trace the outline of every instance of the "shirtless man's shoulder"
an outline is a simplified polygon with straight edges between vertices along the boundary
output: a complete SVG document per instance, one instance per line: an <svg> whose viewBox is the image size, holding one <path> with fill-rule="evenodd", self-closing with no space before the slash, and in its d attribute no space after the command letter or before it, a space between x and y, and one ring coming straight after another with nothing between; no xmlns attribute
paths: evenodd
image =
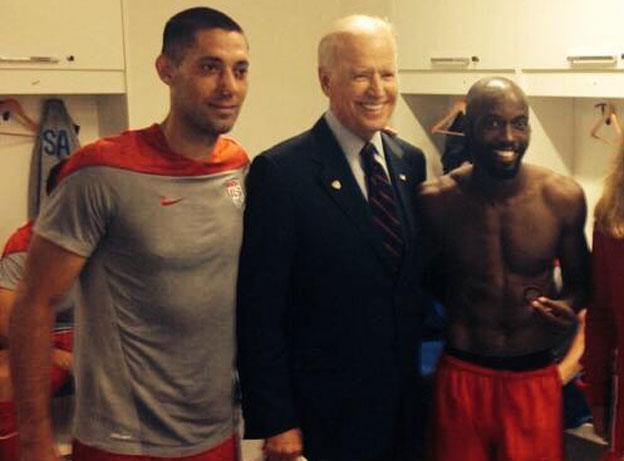
<svg viewBox="0 0 624 461"><path fill-rule="evenodd" d="M585 215L586 211L585 196L582 188L573 178L556 173L551 170L535 165L526 164L527 172L529 176L529 182L539 189L540 194L547 206L562 219L571 223Z"/></svg>
<svg viewBox="0 0 624 461"><path fill-rule="evenodd" d="M461 193L462 185L469 179L472 169L472 165L465 165L447 174L427 181L421 184L418 195L418 199L423 210L428 214L435 214L443 204L450 205L453 203L452 197L456 197L456 195Z"/></svg>
<svg viewBox="0 0 624 461"><path fill-rule="evenodd" d="M452 192L462 183L466 181L469 177L473 168L472 165L464 165L444 175L428 180L421 184L420 195L426 198L430 198Z"/></svg>

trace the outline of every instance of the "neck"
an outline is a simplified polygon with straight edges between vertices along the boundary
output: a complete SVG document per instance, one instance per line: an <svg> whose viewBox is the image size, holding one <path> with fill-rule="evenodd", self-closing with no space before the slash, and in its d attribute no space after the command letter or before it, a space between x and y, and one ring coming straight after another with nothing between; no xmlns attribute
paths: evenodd
<svg viewBox="0 0 624 461"><path fill-rule="evenodd" d="M354 136L358 138L365 143L367 143L371 141L376 133L375 131L371 134L358 133L349 128L348 125L338 118L330 107L328 113L330 119L334 125L337 124L344 130Z"/></svg>
<svg viewBox="0 0 624 461"><path fill-rule="evenodd" d="M200 133L196 130L193 130L170 115L168 115L166 119L160 124L167 143L171 150L189 159L198 160L206 159L210 155L219 135Z"/></svg>
<svg viewBox="0 0 624 461"><path fill-rule="evenodd" d="M492 201L503 201L513 197L525 187L526 183L526 169L524 165L521 165L517 173L514 177L507 179L492 178L487 171L475 164L473 170L472 178L473 182L484 195L488 199Z"/></svg>

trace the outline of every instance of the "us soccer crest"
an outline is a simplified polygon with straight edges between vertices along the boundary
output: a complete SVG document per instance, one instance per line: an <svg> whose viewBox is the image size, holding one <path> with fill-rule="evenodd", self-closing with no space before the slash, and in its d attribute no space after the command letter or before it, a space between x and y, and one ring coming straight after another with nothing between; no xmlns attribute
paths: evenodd
<svg viewBox="0 0 624 461"><path fill-rule="evenodd" d="M237 208L242 208L244 204L245 196L243 188L240 179L237 178L226 181L226 190L228 195L234 204Z"/></svg>

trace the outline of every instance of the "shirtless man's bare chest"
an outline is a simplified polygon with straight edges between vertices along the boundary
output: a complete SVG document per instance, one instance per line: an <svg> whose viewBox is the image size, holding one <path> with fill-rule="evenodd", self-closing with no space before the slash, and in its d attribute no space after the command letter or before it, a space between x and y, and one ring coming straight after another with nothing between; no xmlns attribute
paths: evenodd
<svg viewBox="0 0 624 461"><path fill-rule="evenodd" d="M467 167L425 186L421 195L423 210L436 256L432 263L441 266L436 269L443 277L443 300L451 316L449 342L454 348L487 355L512 356L550 349L557 338L531 305L531 301L538 296L559 297L553 279L554 262L560 255L567 231L575 224L572 215L578 192L570 181L540 168L528 166L522 172L524 177L518 188L507 195L499 195L494 199L471 179L471 167Z"/></svg>

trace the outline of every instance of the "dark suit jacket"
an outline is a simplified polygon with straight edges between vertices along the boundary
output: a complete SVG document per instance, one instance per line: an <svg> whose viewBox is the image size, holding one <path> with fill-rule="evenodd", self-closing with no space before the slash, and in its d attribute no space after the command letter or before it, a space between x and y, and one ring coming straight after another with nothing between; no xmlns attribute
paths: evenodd
<svg viewBox="0 0 624 461"><path fill-rule="evenodd" d="M269 149L254 160L247 178L247 199L238 288L238 336L239 362L246 438L265 438L298 426L303 430L305 451L310 460L325 459L324 453L334 453L341 461L373 459L394 448L397 437L414 438L413 427L405 418L423 418L411 410L418 392L417 375L417 353L421 315L419 225L412 208L417 185L425 179L425 159L420 150L396 138L382 135L388 167L401 205L401 217L407 246L400 275L393 274L372 219L368 205L331 130L322 118L311 130Z"/></svg>

